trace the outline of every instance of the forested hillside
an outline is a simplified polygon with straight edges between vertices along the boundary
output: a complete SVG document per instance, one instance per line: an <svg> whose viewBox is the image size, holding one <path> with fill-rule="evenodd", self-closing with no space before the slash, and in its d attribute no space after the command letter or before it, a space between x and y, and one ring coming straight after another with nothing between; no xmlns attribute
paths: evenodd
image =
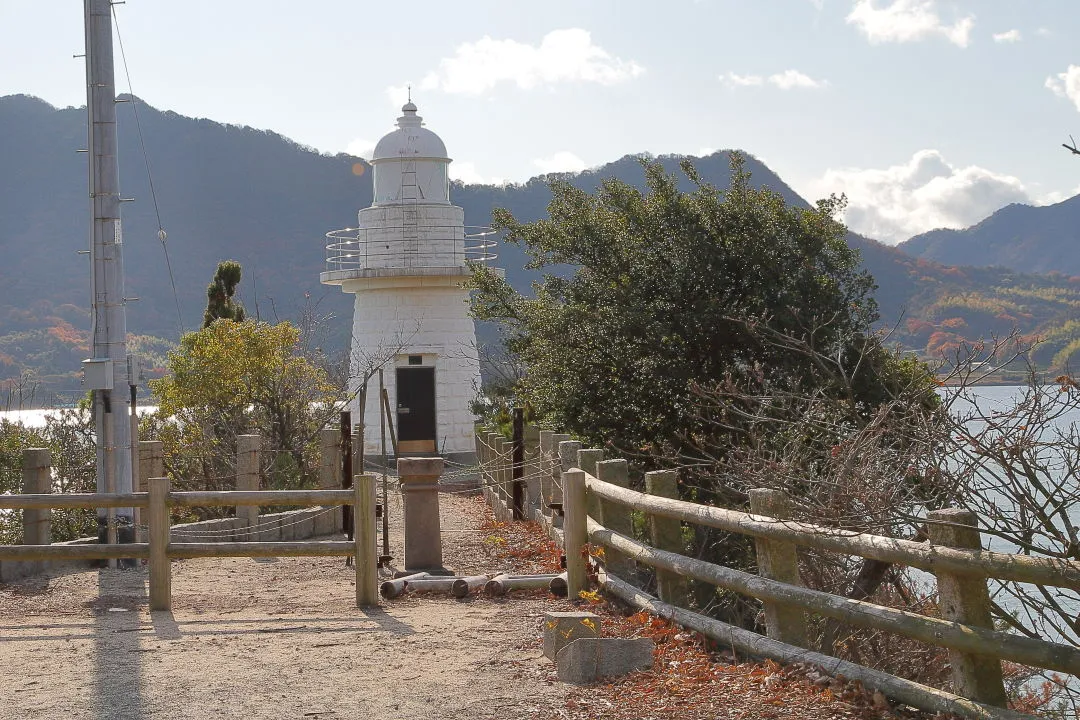
<svg viewBox="0 0 1080 720"><path fill-rule="evenodd" d="M325 231L356 225L356 210L371 203L370 177L363 161L347 155L325 156L272 132L190 118L140 105L139 111L166 243L159 241L157 218L130 103L119 104L121 181L124 195L135 199L123 205L127 285L129 330L139 338L133 342L155 367L169 341L200 322L207 284L219 260L233 258L244 266L241 297L251 314L270 319L295 317L306 302L337 316L329 324L328 346L343 348L349 330L350 298L319 284ZM0 249L8 260L0 267L0 381L32 369L52 387L78 388L79 362L87 353L88 257L78 252L87 246L86 156L76 151L85 146L85 111L77 108L59 109L28 95L0 97ZM1009 331L1015 323L1027 335L1044 334L1054 340L1046 358L1064 362L1080 345L1080 330L1072 320L1080 303L1080 287L1064 275L1024 276L1010 270L944 266L852 234L849 238L876 279L883 325L899 325L896 338L919 352L934 355L968 338ZM465 208L468 225L487 225L494 207L508 208L520 221L542 218L550 196L544 177L505 186L453 185L452 200ZM640 186L644 176L637 157L629 156L570 178L574 184L591 189L609 176ZM498 262L516 287L527 288L533 279L520 248L503 245ZM727 151L694 160L703 179L723 189L729 181L729 160ZM750 156L747 162L754 184L774 188L792 203L806 203L773 172ZM675 173L679 157L660 158ZM166 244L175 292L166 260Z"/></svg>

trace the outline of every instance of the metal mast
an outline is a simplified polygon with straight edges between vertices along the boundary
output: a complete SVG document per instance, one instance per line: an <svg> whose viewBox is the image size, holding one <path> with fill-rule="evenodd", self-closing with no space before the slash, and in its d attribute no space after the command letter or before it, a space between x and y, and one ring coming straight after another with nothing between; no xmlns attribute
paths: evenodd
<svg viewBox="0 0 1080 720"><path fill-rule="evenodd" d="M83 362L87 387L93 391L93 406L97 444L97 492L131 493L132 489L131 439L129 385L133 380L127 352L118 165L111 7L111 0L84 0L89 150L89 192L91 211L90 249L91 265L91 313L92 357ZM116 534L110 526L107 531L109 541L131 541L132 509L116 510L120 532ZM99 515L99 521L105 531L105 518Z"/></svg>

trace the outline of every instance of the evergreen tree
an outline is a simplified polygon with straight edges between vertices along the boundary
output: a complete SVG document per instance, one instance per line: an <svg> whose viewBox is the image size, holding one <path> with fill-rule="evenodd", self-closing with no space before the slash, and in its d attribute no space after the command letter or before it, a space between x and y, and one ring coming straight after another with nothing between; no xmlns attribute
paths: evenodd
<svg viewBox="0 0 1080 720"><path fill-rule="evenodd" d="M233 297L241 279L242 271L241 265L237 262L232 260L227 260L219 263L213 279L207 289L207 306L204 313L203 328L207 327L220 318L241 322L245 319L245 312L243 306Z"/></svg>

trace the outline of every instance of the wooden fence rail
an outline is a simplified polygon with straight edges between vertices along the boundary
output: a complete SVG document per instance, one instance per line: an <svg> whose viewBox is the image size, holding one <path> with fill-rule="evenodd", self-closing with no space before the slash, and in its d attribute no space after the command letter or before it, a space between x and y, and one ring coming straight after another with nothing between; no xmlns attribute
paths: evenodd
<svg viewBox="0 0 1080 720"><path fill-rule="evenodd" d="M975 515L954 509L929 513L930 541L923 543L837 529L791 520L782 506L790 502L776 491L759 491L754 512L740 512L660 496L668 492L653 482L647 494L627 489L623 461L601 459L601 453L549 431L540 431L538 461L544 500L534 514L564 546L571 597L588 587L587 563L590 543L605 546L602 587L628 601L756 655L783 661L811 661L921 708L977 718L1015 719L1028 716L1007 709L1000 661L1005 660L1080 677L1080 648L994 629L990 618L986 580L1011 581L1080 590L1080 562L982 550ZM921 569L937 576L941 617L932 617L802 587L792 559L797 545ZM854 627L869 628L902 635L949 651L953 677L953 694L811 651L806 638L806 613L813 613ZM767 638L679 608L684 601L669 586L667 594L676 598L665 602L650 597L618 577L636 564L652 567L668 579L691 578L761 600L766 607ZM754 538L757 542L760 576L688 557L664 541L657 518L714 528ZM497 484L508 461L497 451L483 455L482 478ZM644 514L648 543L634 537L631 510ZM492 491L487 499L506 516L505 498ZM496 449L498 438L481 429L483 446Z"/></svg>
<svg viewBox="0 0 1080 720"><path fill-rule="evenodd" d="M79 545L0 545L0 561L148 559L150 574L150 610L171 610L171 560L204 557L354 556L356 572L356 601L358 608L378 603L375 516L375 476L363 475L354 477L353 488L348 490L206 491L170 492L168 478L149 478L149 492L118 494L99 493L12 495L0 496L0 509L21 509L137 507L147 509L148 543ZM355 529L353 541L176 543L170 542L171 525L168 507L301 505L352 506Z"/></svg>

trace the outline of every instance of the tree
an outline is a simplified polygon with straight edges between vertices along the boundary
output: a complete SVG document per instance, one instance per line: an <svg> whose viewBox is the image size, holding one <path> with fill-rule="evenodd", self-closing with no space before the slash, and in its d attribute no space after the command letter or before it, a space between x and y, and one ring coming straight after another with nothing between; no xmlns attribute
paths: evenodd
<svg viewBox="0 0 1080 720"><path fill-rule="evenodd" d="M262 434L269 461L271 486L292 487L313 482L318 431L337 409L338 391L321 368L315 366L301 352L299 331L287 321L277 324L219 319L200 331L184 334L178 348L168 354L166 377L149 383L160 406L153 433L165 443L167 470L181 488L196 483L207 490L227 487L232 479L237 434Z"/></svg>
<svg viewBox="0 0 1080 720"><path fill-rule="evenodd" d="M495 212L495 226L506 231L507 242L523 243L534 268L573 267L573 273L547 274L532 299L519 294L491 270L476 269L474 313L478 319L501 321L506 328L506 344L526 370L516 387L520 400L529 402L542 417L590 442L612 445L625 455L680 456L704 425L695 419L698 402L692 389L726 379L760 375L775 386L810 388L831 380L818 370L814 357L774 340L788 337L855 369L865 359L858 372L849 373L850 387L828 386L825 392L846 394L852 403L879 401L883 376L892 370L888 353L878 352L866 330L876 318L872 279L859 268L858 254L844 243L845 228L833 218L843 202L831 197L812 209L788 208L778 193L752 187L740 156L734 155L731 188L723 193L702 182L688 162L682 167L695 189L684 194L657 163L644 163L648 191L643 193L620 181L608 180L595 197L556 179L548 219L521 225L506 211Z"/></svg>
<svg viewBox="0 0 1080 720"><path fill-rule="evenodd" d="M552 268L531 299L518 293L494 273L479 268L475 276L474 315L504 323L506 344L525 370L516 384L517 402L531 405L545 421L617 456L636 458L640 467L679 467L683 495L698 502L746 507L749 487L778 486L796 496L817 522L911 536L913 507L935 493L918 482L900 483L920 446L912 437L936 412L935 384L925 366L888 352L870 326L877 320L872 281L845 240L846 230L835 218L843 201L832 197L809 209L788 207L778 193L753 187L738 155L734 155L731 186L725 193L702 183L689 162L682 169L694 188L684 194L658 164L645 163L646 193L612 179L594 196L556 180L548 219L524 225L502 211L494 219L509 241L523 243L534 268ZM690 553L724 565L749 568L754 564L752 546L745 540L703 532L686 535ZM889 566L847 563L828 573L830 581L864 597L881 585ZM700 593L698 604L734 621L752 625L758 610L731 604L719 608L711 586ZM856 464L858 449L873 446L882 464L871 473ZM856 516L842 503L855 495L873 514ZM847 468L841 482L828 482L826 473Z"/></svg>
<svg viewBox="0 0 1080 720"><path fill-rule="evenodd" d="M226 319L242 322L245 318L245 311L243 307L234 297L242 275L241 265L235 261L225 260L218 264L214 277L207 289L207 306L204 313L203 328L207 327L217 319Z"/></svg>

